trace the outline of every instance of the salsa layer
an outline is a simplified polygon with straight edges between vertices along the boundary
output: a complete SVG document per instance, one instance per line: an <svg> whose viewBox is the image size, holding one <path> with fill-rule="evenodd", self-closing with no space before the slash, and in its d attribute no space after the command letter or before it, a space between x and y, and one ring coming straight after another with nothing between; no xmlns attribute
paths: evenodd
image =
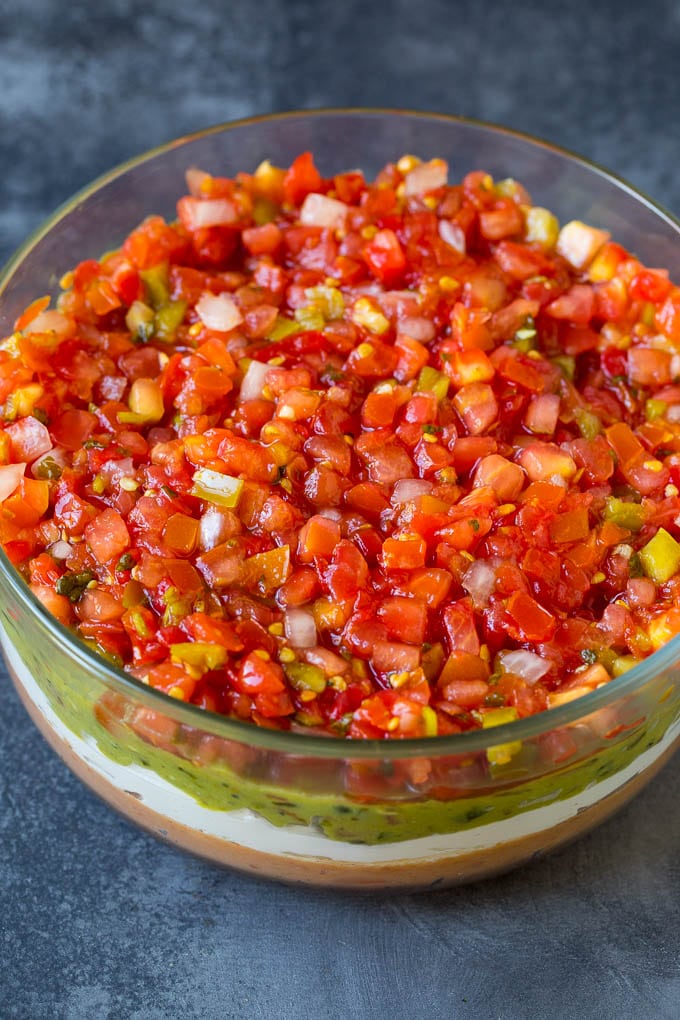
<svg viewBox="0 0 680 1020"><path fill-rule="evenodd" d="M323 178L306 152L285 171L266 163L231 180L191 169L174 224L152 215L119 248L66 274L55 310L46 297L32 303L0 346L0 541L49 612L103 655L169 696L263 726L357 738L397 738L454 733L511 721L575 699L625 671L680 632L680 293L663 269L649 269L602 231L575 220L562 226L513 179L496 182L479 170L450 185L446 162L405 156L368 183L359 171Z"/></svg>

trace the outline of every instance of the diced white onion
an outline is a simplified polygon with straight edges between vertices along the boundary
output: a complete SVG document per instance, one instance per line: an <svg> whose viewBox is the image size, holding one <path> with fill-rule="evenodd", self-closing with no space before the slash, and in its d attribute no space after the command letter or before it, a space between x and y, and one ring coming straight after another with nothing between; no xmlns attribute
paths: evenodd
<svg viewBox="0 0 680 1020"><path fill-rule="evenodd" d="M52 332L61 337L67 336L74 329L74 323L70 318L55 310L47 310L38 314L23 331L27 335L35 333L50 333Z"/></svg>
<svg viewBox="0 0 680 1020"><path fill-rule="evenodd" d="M239 530L237 517L228 510L223 510L215 506L209 506L200 519L199 532L199 543L202 552L209 551L235 535Z"/></svg>
<svg viewBox="0 0 680 1020"><path fill-rule="evenodd" d="M666 409L665 416L666 420L670 423L676 423L680 422L680 404L675 404Z"/></svg>
<svg viewBox="0 0 680 1020"><path fill-rule="evenodd" d="M405 176L404 190L406 197L430 192L446 185L448 177L448 165L444 160L434 159L418 165Z"/></svg>
<svg viewBox="0 0 680 1020"><path fill-rule="evenodd" d="M302 648L311 648L317 645L317 633L314 618L309 612L301 609L288 609L284 615L284 626L286 637L293 647Z"/></svg>
<svg viewBox="0 0 680 1020"><path fill-rule="evenodd" d="M597 252L610 238L610 234L606 231L600 230L575 220L567 223L560 230L556 246L557 252L561 255L576 269L582 269L591 262Z"/></svg>
<svg viewBox="0 0 680 1020"><path fill-rule="evenodd" d="M433 322L429 319L422 316L407 316L399 320L398 329L398 334L405 334L414 340L427 343L432 340L435 334L435 328Z"/></svg>
<svg viewBox="0 0 680 1020"><path fill-rule="evenodd" d="M49 554L56 560L64 560L70 557L73 552L73 547L68 542L60 540L52 544L48 549Z"/></svg>
<svg viewBox="0 0 680 1020"><path fill-rule="evenodd" d="M439 222L438 232L441 239L450 247L460 254L465 254L466 250L466 240L465 233L459 225L442 218Z"/></svg>
<svg viewBox="0 0 680 1020"><path fill-rule="evenodd" d="M243 377L240 392L240 399L244 401L256 399L262 397L263 390L267 373L271 370L271 366L252 359Z"/></svg>
<svg viewBox="0 0 680 1020"><path fill-rule="evenodd" d="M25 473L26 463L18 463L0 466L0 503L12 495L19 485Z"/></svg>
<svg viewBox="0 0 680 1020"><path fill-rule="evenodd" d="M339 200L315 193L306 195L300 213L300 222L306 226L331 227L344 227L348 211L348 206Z"/></svg>
<svg viewBox="0 0 680 1020"><path fill-rule="evenodd" d="M568 485L567 481L561 474L555 474L550 476L548 480L551 484L567 489Z"/></svg>
<svg viewBox="0 0 680 1020"><path fill-rule="evenodd" d="M496 580L496 570L489 562L478 560L471 564L461 579L462 586L471 596L476 608L485 608L488 604L489 598L493 591Z"/></svg>
<svg viewBox="0 0 680 1020"><path fill-rule="evenodd" d="M243 322L243 316L232 298L226 294L215 295L206 291L201 296L196 305L196 311L203 324L210 329L222 332L228 332Z"/></svg>
<svg viewBox="0 0 680 1020"><path fill-rule="evenodd" d="M342 521L342 512L334 508L323 508L318 511L318 515L331 520L338 522Z"/></svg>
<svg viewBox="0 0 680 1020"><path fill-rule="evenodd" d="M391 498L391 502L396 505L412 502L421 496L429 494L432 491L433 483L425 479L407 479L396 481Z"/></svg>
<svg viewBox="0 0 680 1020"><path fill-rule="evenodd" d="M504 651L498 654L504 670L518 676L532 684L541 679L550 669L550 663L534 653L524 650Z"/></svg>
<svg viewBox="0 0 680 1020"><path fill-rule="evenodd" d="M190 167L185 174L186 183L190 194L195 197L202 197L205 193L202 188L203 182L210 179L211 175L195 167Z"/></svg>
<svg viewBox="0 0 680 1020"><path fill-rule="evenodd" d="M219 198L221 199L197 199L191 206L191 220L193 229L231 225L237 221L238 215L236 208L229 199Z"/></svg>

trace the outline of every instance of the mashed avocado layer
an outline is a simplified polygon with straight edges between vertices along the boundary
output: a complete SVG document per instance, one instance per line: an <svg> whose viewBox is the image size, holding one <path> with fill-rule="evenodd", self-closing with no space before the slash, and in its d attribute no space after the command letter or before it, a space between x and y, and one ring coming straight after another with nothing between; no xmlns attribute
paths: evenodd
<svg viewBox="0 0 680 1020"><path fill-rule="evenodd" d="M276 825L311 825L330 839L372 845L395 842L438 834L463 831L510 817L570 797L628 767L641 753L657 744L680 713L680 692L674 689L654 717L623 733L615 743L583 762L568 763L550 775L521 781L523 776L530 775L533 748L526 747L509 765L493 768L494 781L507 784L490 794L442 800L432 798L360 803L348 796L300 789L238 774L222 760L203 765L182 756L190 752L178 744L175 752L150 745L125 724L107 729L95 716L96 701L105 688L95 677L86 681L65 650L41 642L38 630L31 641L17 614L3 607L2 622L11 642L65 726L80 737L90 737L105 755L122 765L136 764L151 771L196 799L201 805L221 812L247 808ZM304 776L305 787L311 777Z"/></svg>

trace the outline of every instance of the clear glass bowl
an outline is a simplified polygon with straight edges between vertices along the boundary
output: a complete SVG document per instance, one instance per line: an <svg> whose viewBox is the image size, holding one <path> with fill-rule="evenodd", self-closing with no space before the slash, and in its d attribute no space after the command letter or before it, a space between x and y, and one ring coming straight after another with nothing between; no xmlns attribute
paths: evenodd
<svg viewBox="0 0 680 1020"><path fill-rule="evenodd" d="M0 555L0 637L21 698L43 734L78 776L127 817L187 850L251 873L299 882L357 888L432 888L502 872L582 834L621 806L655 774L680 741L680 638L608 685L562 707L496 729L422 740L351 742L266 730L181 704L145 686L100 659L47 614L6 559ZM0 279L0 335L7 335L20 311L38 295L56 291L59 277L79 261L116 247L142 218L153 212L172 218L189 165L227 175L254 168L264 157L284 166L305 149L312 150L323 174L360 166L368 175L404 153L447 158L454 179L475 168L521 180L536 201L564 219L577 218L608 230L647 264L666 267L680 278L680 225L652 202L606 172L550 145L495 127L446 116L369 110L292 113L237 122L178 140L111 171L62 207L18 252Z"/></svg>

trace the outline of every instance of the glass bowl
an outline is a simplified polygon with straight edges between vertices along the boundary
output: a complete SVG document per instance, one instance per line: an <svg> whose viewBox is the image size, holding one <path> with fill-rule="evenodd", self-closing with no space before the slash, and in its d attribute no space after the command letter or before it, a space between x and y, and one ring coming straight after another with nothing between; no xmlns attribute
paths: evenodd
<svg viewBox="0 0 680 1020"><path fill-rule="evenodd" d="M494 729L418 740L352 742L267 730L182 704L140 683L98 657L47 613L3 555L0 559L0 634L7 662L23 702L39 729L74 772L114 808L155 834L215 862L259 875L311 884L370 889L440 887L505 871L584 833L617 810L657 772L680 741L680 637L611 683L569 704ZM75 264L117 246L141 219L153 212L173 218L176 199L184 192L184 170L193 165L224 175L255 168L263 158L284 166L303 150L311 149L323 174L361 167L368 175L405 153L448 159L454 179L475 168L521 180L536 202L565 219L577 218L607 230L647 264L664 266L680 278L680 227L675 220L622 181L564 151L510 131L458 118L418 113L337 110L285 114L237 122L174 141L112 171L75 196L24 244L0 278L0 336L11 332L13 321L35 296L56 291L58 278Z"/></svg>

